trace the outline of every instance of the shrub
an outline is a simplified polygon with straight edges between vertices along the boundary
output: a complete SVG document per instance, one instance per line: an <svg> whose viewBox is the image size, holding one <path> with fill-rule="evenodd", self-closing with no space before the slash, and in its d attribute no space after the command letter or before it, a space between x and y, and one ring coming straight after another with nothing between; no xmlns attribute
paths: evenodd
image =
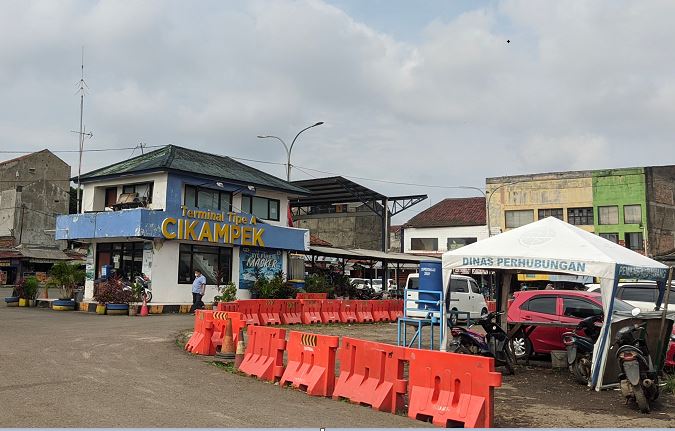
<svg viewBox="0 0 675 431"><path fill-rule="evenodd" d="M215 296L214 299L216 301L228 302L236 300L236 291L237 289L235 284L231 280L222 286L218 285L217 288L219 295Z"/></svg>
<svg viewBox="0 0 675 431"><path fill-rule="evenodd" d="M270 279L256 272L256 280L251 290L251 293L253 297L261 299L283 299L294 298L297 289L287 284L285 274L281 270Z"/></svg>
<svg viewBox="0 0 675 431"><path fill-rule="evenodd" d="M105 304L128 304L134 301L134 292L123 284L120 277L116 276L113 276L97 285L93 296L98 303Z"/></svg>
<svg viewBox="0 0 675 431"><path fill-rule="evenodd" d="M39 291L39 283L36 277L32 276L24 280L24 285L23 290L24 288L25 299L34 300L36 299Z"/></svg>
<svg viewBox="0 0 675 431"><path fill-rule="evenodd" d="M65 300L69 300L73 298L74 290L79 286L83 284L85 279L85 271L80 268L80 265L76 264L72 264L65 262L59 262L54 264L50 272L50 276L53 280L53 284L59 287L61 291L61 295L59 299Z"/></svg>

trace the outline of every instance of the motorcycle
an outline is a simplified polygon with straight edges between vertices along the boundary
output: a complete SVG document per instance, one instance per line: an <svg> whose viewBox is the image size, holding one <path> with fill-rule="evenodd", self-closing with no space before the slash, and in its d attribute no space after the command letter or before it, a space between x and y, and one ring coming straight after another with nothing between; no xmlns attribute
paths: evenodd
<svg viewBox="0 0 675 431"><path fill-rule="evenodd" d="M642 413L650 413L650 403L657 399L659 395L659 383L658 374L654 367L646 342L646 332L647 322L635 323L625 327L616 332L614 347L618 348L616 354L619 364L620 371L619 378L622 395L626 398L626 402L634 400ZM635 318L639 313L639 309L635 309L632 313Z"/></svg>
<svg viewBox="0 0 675 431"><path fill-rule="evenodd" d="M495 359L496 364L504 366L508 374L514 374L515 357L511 349L511 343L506 331L499 326L496 322L496 317L504 313L502 312L491 312L478 319L468 328L454 326L449 330L453 338L449 347L449 351L456 353L461 353L491 357ZM485 331L485 336L469 329L476 324L480 325Z"/></svg>
<svg viewBox="0 0 675 431"><path fill-rule="evenodd" d="M581 384L587 384L590 378L591 373L592 357L594 345L598 338L600 333L600 329L595 323L603 320L603 315L595 315L581 320L573 331L562 333L562 339L567 351L568 366L576 381ZM583 331L586 335L581 335L578 331Z"/></svg>
<svg viewBox="0 0 675 431"><path fill-rule="evenodd" d="M140 285L140 295L141 299L145 298L145 303L150 303L152 299L152 293L149 278L144 274L135 276L134 283ZM124 286L123 289L126 290L134 291L134 285L128 282L124 282Z"/></svg>

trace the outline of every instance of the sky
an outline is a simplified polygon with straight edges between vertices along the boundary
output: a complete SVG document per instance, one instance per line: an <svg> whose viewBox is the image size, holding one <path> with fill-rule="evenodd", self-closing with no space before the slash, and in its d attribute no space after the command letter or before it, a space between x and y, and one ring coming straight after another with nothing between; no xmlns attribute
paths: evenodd
<svg viewBox="0 0 675 431"><path fill-rule="evenodd" d="M137 155L139 142L154 146L171 143L204 151L265 162L245 162L277 176L285 177L285 152L280 142L256 135L277 135L289 143L298 131L320 120L326 123L300 135L292 152L293 180L341 174L388 196L428 193L430 199L393 218L398 224L445 198L481 195L480 191L461 187L485 188L485 177L568 170L674 164L675 58L673 54L675 1L431 0L416 2L398 0L150 1L0 1L0 152L0 160L18 156L7 151L72 151L78 149L79 95L81 48L85 49L84 123L93 136L85 141L85 148L126 148L118 151L84 153L83 172ZM77 153L58 153L77 172Z"/></svg>

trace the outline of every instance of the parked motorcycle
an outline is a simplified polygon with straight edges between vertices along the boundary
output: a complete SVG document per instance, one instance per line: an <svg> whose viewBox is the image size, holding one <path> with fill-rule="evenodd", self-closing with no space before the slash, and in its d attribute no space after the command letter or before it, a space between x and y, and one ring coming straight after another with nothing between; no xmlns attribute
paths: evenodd
<svg viewBox="0 0 675 431"><path fill-rule="evenodd" d="M592 360L594 345L598 338L600 333L600 329L595 323L603 320L603 315L595 315L581 320L573 331L563 333L562 338L567 350L567 356L569 368L576 381L581 384L587 384L590 379ZM579 332L583 331L584 335Z"/></svg>
<svg viewBox="0 0 675 431"><path fill-rule="evenodd" d="M150 284L150 280L146 274L134 276L134 282L140 286L140 295L141 299L145 298L146 303L150 303L152 299L152 293ZM134 286L129 282L124 282L124 289L127 290L134 291Z"/></svg>
<svg viewBox="0 0 675 431"><path fill-rule="evenodd" d="M491 312L478 319L468 328L454 326L449 330L453 338L449 346L449 351L457 353L461 353L485 356L494 358L497 365L504 365L508 374L514 374L515 357L511 349L511 343L506 331L500 327L496 320L497 316L501 315L504 312ZM485 331L485 336L475 331L469 329L476 324L480 325Z"/></svg>
<svg viewBox="0 0 675 431"><path fill-rule="evenodd" d="M615 337L615 342L613 347L617 348L616 354L619 364L620 372L619 376L621 392L627 401L634 400L642 413L648 413L650 409L650 403L657 399L659 395L659 383L658 374L654 367L647 345L646 339L647 331L646 332L647 322L642 323L635 323L619 330ZM632 311L634 317L640 313L638 308Z"/></svg>

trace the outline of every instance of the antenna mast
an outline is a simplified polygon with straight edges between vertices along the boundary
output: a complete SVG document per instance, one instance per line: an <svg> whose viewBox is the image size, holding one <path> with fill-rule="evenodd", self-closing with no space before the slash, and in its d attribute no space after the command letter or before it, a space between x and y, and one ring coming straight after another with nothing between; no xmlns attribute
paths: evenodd
<svg viewBox="0 0 675 431"><path fill-rule="evenodd" d="M84 80L84 46L82 47L81 62L81 78L79 82L79 87L78 92L80 95L80 114L79 131L77 132L78 136L79 152L79 157L77 181L77 212L80 213L82 209L80 176L81 176L82 159L84 146L84 138L87 137L91 138L94 135L90 132L86 133L83 123L83 104L85 92L85 88L88 88Z"/></svg>

